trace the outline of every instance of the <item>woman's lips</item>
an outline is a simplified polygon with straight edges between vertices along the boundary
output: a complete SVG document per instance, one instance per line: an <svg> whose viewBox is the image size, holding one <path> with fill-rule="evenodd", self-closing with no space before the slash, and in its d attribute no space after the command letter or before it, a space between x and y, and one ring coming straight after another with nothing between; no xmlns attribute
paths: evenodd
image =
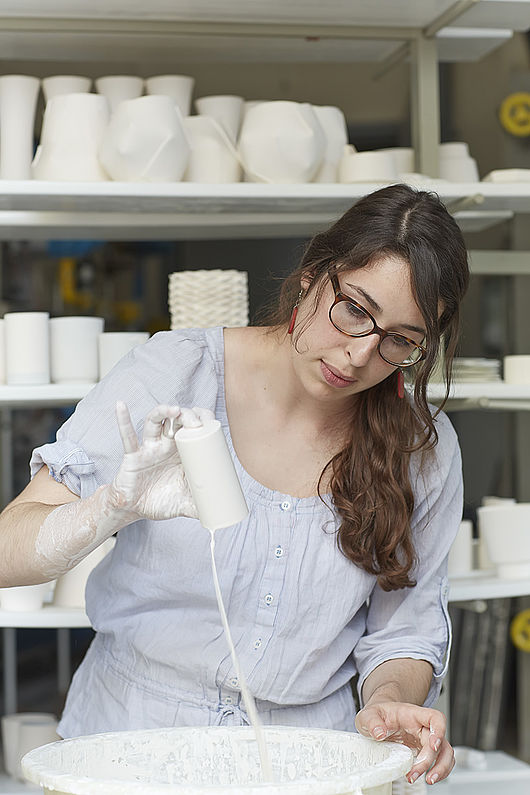
<svg viewBox="0 0 530 795"><path fill-rule="evenodd" d="M342 388L350 386L357 381L353 378L347 378L321 360L321 369L323 376L327 383L335 387L342 387Z"/></svg>

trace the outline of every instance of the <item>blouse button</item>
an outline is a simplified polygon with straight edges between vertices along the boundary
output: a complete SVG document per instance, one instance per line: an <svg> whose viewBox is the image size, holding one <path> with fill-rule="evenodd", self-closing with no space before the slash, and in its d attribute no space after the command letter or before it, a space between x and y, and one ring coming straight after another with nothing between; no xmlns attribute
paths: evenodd
<svg viewBox="0 0 530 795"><path fill-rule="evenodd" d="M259 638L254 642L254 649L259 649L262 644L262 640L263 639Z"/></svg>
<svg viewBox="0 0 530 795"><path fill-rule="evenodd" d="M229 705L231 705L233 702L233 700L231 696L227 696L224 700L224 704Z"/></svg>
<svg viewBox="0 0 530 795"><path fill-rule="evenodd" d="M286 511L290 510L291 506L291 503L288 501L283 501L280 505L280 507L282 511Z"/></svg>
<svg viewBox="0 0 530 795"><path fill-rule="evenodd" d="M283 549L281 546L277 546L275 550L275 556L278 558L282 557L284 553Z"/></svg>
<svg viewBox="0 0 530 795"><path fill-rule="evenodd" d="M230 684L234 687L238 687L239 683L239 681L237 677L232 677L230 680Z"/></svg>
<svg viewBox="0 0 530 795"><path fill-rule="evenodd" d="M274 598L272 594L270 593L269 593L265 596L264 600L267 605L271 605L273 601Z"/></svg>

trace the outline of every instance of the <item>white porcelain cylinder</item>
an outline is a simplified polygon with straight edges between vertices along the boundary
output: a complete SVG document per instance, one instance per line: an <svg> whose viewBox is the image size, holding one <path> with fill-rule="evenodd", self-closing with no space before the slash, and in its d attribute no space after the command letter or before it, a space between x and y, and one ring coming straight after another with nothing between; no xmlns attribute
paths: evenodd
<svg viewBox="0 0 530 795"><path fill-rule="evenodd" d="M124 101L137 98L143 94L144 82L141 77L130 75L110 75L97 78L95 81L96 88L99 94L105 96L109 104L110 112L112 115L120 103Z"/></svg>
<svg viewBox="0 0 530 795"><path fill-rule="evenodd" d="M49 321L49 312L13 312L4 314L5 328L6 376L7 385L34 385L50 383Z"/></svg>
<svg viewBox="0 0 530 795"><path fill-rule="evenodd" d="M68 75L56 75L43 78L42 83L43 94L46 103L55 96L74 93L87 93L91 90L92 79L84 76Z"/></svg>
<svg viewBox="0 0 530 795"><path fill-rule="evenodd" d="M0 588L0 605L1 609L9 611L21 612L37 610L42 608L45 598L50 589L50 582L34 585L16 586L8 588Z"/></svg>
<svg viewBox="0 0 530 795"><path fill-rule="evenodd" d="M175 440L198 513L201 524L207 529L212 531L233 525L243 520L248 514L248 509L220 422L215 419L197 428L180 428L175 435Z"/></svg>
<svg viewBox="0 0 530 795"><path fill-rule="evenodd" d="M22 778L21 774L20 761L23 755L28 751L47 743L59 739L56 733L57 721L55 715L48 713L27 713L4 715L1 719L4 766L8 774L15 778ZM37 745L32 745L31 749L27 747L31 734L31 745L34 739L38 740ZM32 732L27 731L30 726L36 730Z"/></svg>
<svg viewBox="0 0 530 795"><path fill-rule="evenodd" d="M449 553L448 562L448 572L450 576L464 576L470 573L473 569L473 523L468 520L463 520L460 524L459 529Z"/></svg>
<svg viewBox="0 0 530 795"><path fill-rule="evenodd" d="M389 153L393 156L397 170L400 175L414 172L415 168L415 156L414 149L409 147L392 147L379 150L377 150Z"/></svg>
<svg viewBox="0 0 530 795"><path fill-rule="evenodd" d="M114 547L115 543L115 538L110 538L94 550L78 564L75 567L58 578L55 588L53 602L55 606L71 608L85 608L85 594L86 584L89 576L92 571Z"/></svg>
<svg viewBox="0 0 530 795"><path fill-rule="evenodd" d="M338 169L345 145L348 143L348 134L345 116L339 107L331 106L313 106L313 110L324 132L326 144L322 162L313 182L324 183L336 183L338 179Z"/></svg>
<svg viewBox="0 0 530 795"><path fill-rule="evenodd" d="M455 182L475 182L479 181L479 174L477 164L473 158L466 156L461 157L455 156L440 159L439 168L439 177L448 181Z"/></svg>
<svg viewBox="0 0 530 795"><path fill-rule="evenodd" d="M189 116L191 108L191 100L195 81L194 77L182 75L161 75L148 78L145 81L146 94L154 95L163 95L171 97L178 106L183 117Z"/></svg>
<svg viewBox="0 0 530 795"><path fill-rule="evenodd" d="M226 132L233 144L235 144L238 138L244 107L244 101L242 97L234 95L213 95L199 98L195 100L195 107L199 115L208 116L216 120Z"/></svg>
<svg viewBox="0 0 530 795"><path fill-rule="evenodd" d="M232 183L241 181L242 170L238 154L227 134L216 120L207 116L196 115L184 118L184 127L190 147L190 153L183 181L203 183Z"/></svg>
<svg viewBox="0 0 530 795"><path fill-rule="evenodd" d="M31 166L34 144L34 128L35 114L40 84L40 79L31 76L21 75L5 75L0 77L0 179L13 180L25 180L31 178Z"/></svg>
<svg viewBox="0 0 530 795"><path fill-rule="evenodd" d="M50 318L50 353L51 379L52 383L95 382L98 378L98 336L104 331L104 318L81 316Z"/></svg>
<svg viewBox="0 0 530 795"><path fill-rule="evenodd" d="M98 336L99 378L103 378L114 366L119 360L137 346L146 343L150 335L146 332L104 332Z"/></svg>
<svg viewBox="0 0 530 795"><path fill-rule="evenodd" d="M344 183L371 182L390 182L397 181L399 177L393 155L387 152L380 150L357 152L346 147L339 165L339 182Z"/></svg>
<svg viewBox="0 0 530 795"><path fill-rule="evenodd" d="M506 383L517 384L530 384L530 355L510 355L504 357L503 365L504 365L503 374L504 380Z"/></svg>
<svg viewBox="0 0 530 795"><path fill-rule="evenodd" d="M2 319L0 319L0 384L6 384L6 365L5 342L5 321Z"/></svg>
<svg viewBox="0 0 530 795"><path fill-rule="evenodd" d="M530 503L500 504L482 506L477 509L479 528L479 534L485 541L489 557L495 566L500 577L521 579L530 577Z"/></svg>
<svg viewBox="0 0 530 795"><path fill-rule="evenodd" d="M99 161L98 150L109 121L109 107L106 98L101 95L89 93L57 95L47 103L44 114L40 143L33 161L32 168L34 178L44 180L77 181L105 181L107 176Z"/></svg>

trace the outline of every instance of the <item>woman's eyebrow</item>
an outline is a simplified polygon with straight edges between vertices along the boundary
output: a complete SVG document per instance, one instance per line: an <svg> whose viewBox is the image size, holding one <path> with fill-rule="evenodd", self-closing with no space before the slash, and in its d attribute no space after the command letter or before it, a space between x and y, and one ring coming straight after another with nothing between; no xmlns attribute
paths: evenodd
<svg viewBox="0 0 530 795"><path fill-rule="evenodd" d="M362 287L348 283L345 285L358 292L375 312L382 312L382 309L372 296L365 291ZM425 336L426 332L424 328L406 324L400 324L400 327L407 330L419 333Z"/></svg>

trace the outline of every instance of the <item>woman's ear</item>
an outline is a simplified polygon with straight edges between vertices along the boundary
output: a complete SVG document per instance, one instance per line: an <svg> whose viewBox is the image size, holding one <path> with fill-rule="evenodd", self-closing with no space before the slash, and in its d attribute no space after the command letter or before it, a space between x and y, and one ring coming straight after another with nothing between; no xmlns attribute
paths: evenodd
<svg viewBox="0 0 530 795"><path fill-rule="evenodd" d="M306 273L301 277L300 282L301 289L305 292L308 290L312 282L312 278L311 274L307 273Z"/></svg>

